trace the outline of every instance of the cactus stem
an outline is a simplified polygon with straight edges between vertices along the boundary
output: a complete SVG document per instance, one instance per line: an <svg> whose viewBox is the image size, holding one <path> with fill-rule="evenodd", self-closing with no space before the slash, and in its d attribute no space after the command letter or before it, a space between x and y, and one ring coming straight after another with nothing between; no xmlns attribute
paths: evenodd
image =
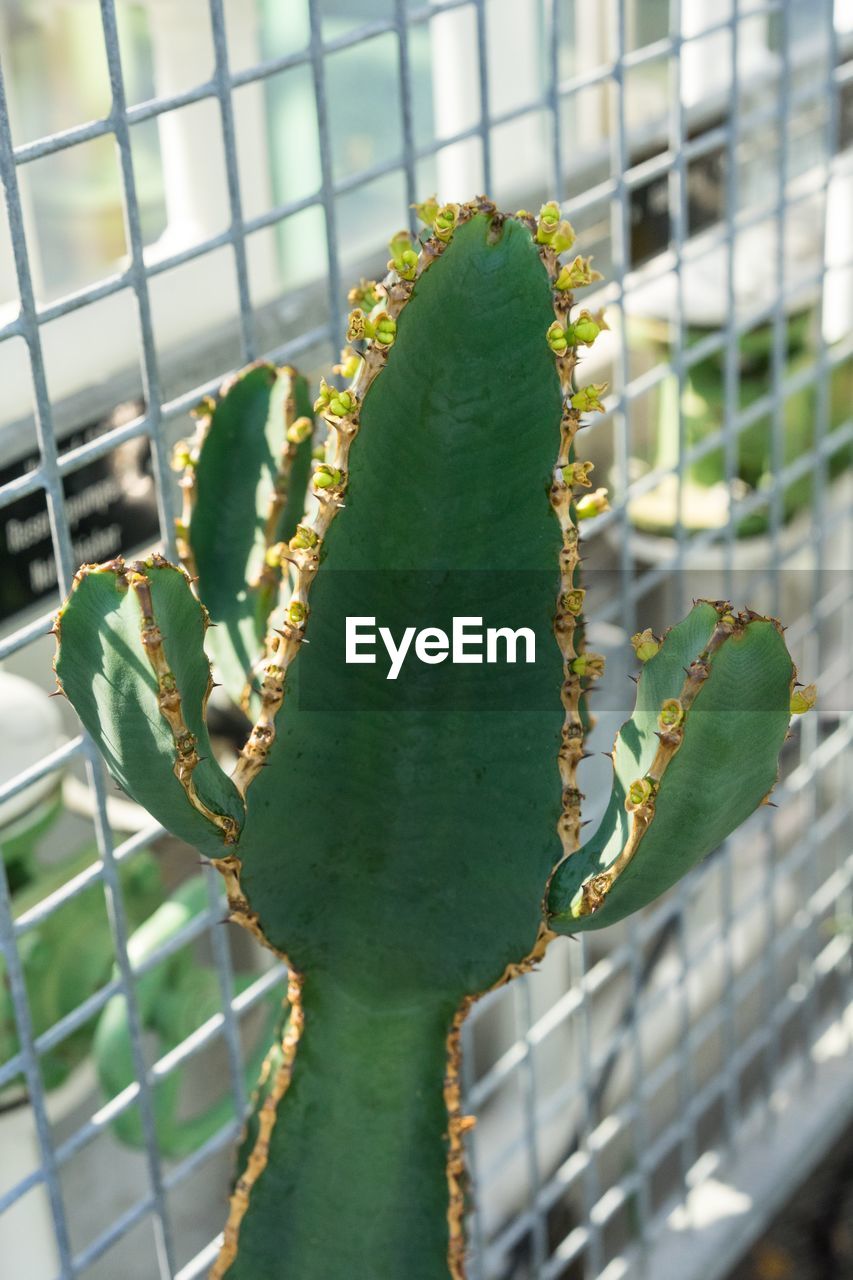
<svg viewBox="0 0 853 1280"><path fill-rule="evenodd" d="M656 797L669 764L681 745L690 709L709 675L711 659L727 639L745 626L752 619L748 613L735 617L728 602L711 602L717 608L718 620L702 653L686 670L685 682L677 698L666 699L660 710L657 734L659 745L648 771L628 789L625 806L631 817L630 831L622 849L606 870L593 875L582 883L571 906L571 914L575 919L590 915L601 907L616 880L633 858L654 817Z"/></svg>
<svg viewBox="0 0 853 1280"><path fill-rule="evenodd" d="M277 1118L278 1108L291 1083L297 1051L304 1025L304 1018L301 1000L302 977L292 968L289 973L287 997L290 1009L281 1045L282 1057L270 1089L258 1113L258 1132L245 1168L237 1180L231 1197L222 1246L209 1275L209 1280L221 1280L236 1259L241 1224L247 1210L252 1189L266 1167L269 1158L270 1140ZM262 1068L259 1087L263 1086L271 1071L271 1055L268 1055Z"/></svg>
<svg viewBox="0 0 853 1280"><path fill-rule="evenodd" d="M384 304L379 329L372 320L373 337L367 330L363 352L352 382L343 393L322 382L316 408L333 429L327 440L324 460L315 474L312 487L317 509L303 517L289 549L308 552L296 561L292 597L307 606L309 591L319 566L319 547L333 519L344 504L341 500L346 486L349 451L359 431L359 408L377 375L384 367L400 314L411 296L417 280L444 251L456 227L481 211L496 216L495 206L483 198L462 206L447 206L437 210L433 221L439 229L422 247L415 264L407 263L405 280L392 268L378 289ZM260 691L261 705L258 717L241 752L232 780L243 796L266 759L275 737L275 718L283 702L286 672L304 640L300 630L287 629L279 641L270 627L261 666L265 672ZM563 362L568 370L568 387L570 391L573 360ZM572 435L577 423L573 417L564 431ZM568 507L571 495L565 492L566 520L571 523ZM566 442L565 463L569 462ZM570 306L569 294L564 301Z"/></svg>

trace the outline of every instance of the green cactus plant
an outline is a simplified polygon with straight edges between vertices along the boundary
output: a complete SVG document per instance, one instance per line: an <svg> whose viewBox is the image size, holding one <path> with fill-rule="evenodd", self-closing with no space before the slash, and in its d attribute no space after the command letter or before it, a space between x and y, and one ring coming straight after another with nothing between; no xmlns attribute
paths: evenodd
<svg viewBox="0 0 853 1280"><path fill-rule="evenodd" d="M123 787L218 866L225 878L232 916L288 962L290 1012L262 1073L213 1280L400 1280L458 1280L465 1272L466 1183L459 1064L461 1023L478 995L533 967L554 937L608 924L654 900L770 795L788 726L796 674L778 623L718 602L701 602L659 642L649 631L634 638L643 666L634 713L617 738L611 802L600 828L583 847L577 769L584 755L585 695L604 662L584 649L577 521L606 505L573 450L583 413L600 408L604 387L572 384L579 347L593 342L604 317L573 309L572 289L597 278L587 261L559 262L575 237L556 204L506 217L484 198L463 205L419 206L428 227L420 246L397 234L384 284L363 284L349 325L345 391L323 383L316 406L330 428L325 456L314 472L306 513L279 555L290 572L269 624L253 726L231 777L212 758L203 715L210 677L204 645L207 616L185 572L161 559L83 567L58 618L57 677ZM470 617L529 630L537 659L529 665L442 662L438 629ZM385 663L345 663L343 637L350 618L373 619L399 647L412 626L434 630L415 642L423 659L396 681ZM221 494L241 471L243 434L219 458ZM224 538L209 572L243 585ZM258 529L257 507L248 482L235 521ZM203 574L197 585L215 620L228 601L213 603Z"/></svg>

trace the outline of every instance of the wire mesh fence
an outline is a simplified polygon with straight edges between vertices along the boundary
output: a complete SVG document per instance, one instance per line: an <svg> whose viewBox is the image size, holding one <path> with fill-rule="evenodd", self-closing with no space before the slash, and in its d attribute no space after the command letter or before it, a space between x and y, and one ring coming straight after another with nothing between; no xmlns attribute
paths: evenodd
<svg viewBox="0 0 853 1280"><path fill-rule="evenodd" d="M168 456L192 406L233 367L265 354L315 372L337 357L348 276L382 270L381 241L431 189L461 200L484 188L504 207L532 207L555 194L606 278L595 297L610 321L586 368L613 387L586 448L611 486L611 510L590 523L587 550L592 624L616 674L598 714L597 749L608 750L631 688L617 673L631 632L675 618L693 596L732 597L783 617L798 668L819 681L821 713L795 728L774 800L695 874L642 919L554 948L540 971L481 1001L464 1030L466 1107L479 1118L467 1149L478 1192L471 1214L471 1280L723 1274L850 1115L851 855L851 414L853 5L827 0L728 4L479 0L264 3L59 4L50 23L24 2L0 10L0 160L7 225L0 224L0 369L9 394L0 425L0 502L5 557L0 656L8 670L49 688L51 614L80 562L154 543L172 553L176 487ZM206 882L205 901L144 953L131 938L140 921L129 876L153 850L162 899L193 869L167 837L119 797L70 716L59 735L17 755L0 788L0 937L11 1027L0 1063L1 1124L17 1117L20 1142L0 1164L0 1237L11 1277L202 1276L212 1260L224 1211L230 1150L246 1110L253 1044L284 975L230 936L218 882ZM85 853L23 895L16 891L15 840L62 782L61 816L50 837L56 863L64 842ZM112 1094L88 1075L75 1096L70 1048L116 1007L124 1020L128 1076ZM224 1112L180 1143L164 1140L163 1100L170 1087L198 1092L214 1070L230 1084ZM166 965L192 953L211 981L167 1036L155 1034L148 983L179 981ZM37 954L75 958L94 949L97 915L112 964L43 1012ZM41 69L72 46L82 38L81 77L100 83L101 107L88 115L50 74L28 91L26 48ZM600 756L585 763L590 818L610 767ZM81 218L57 193L103 191ZM45 950L50 925L71 935L66 952ZM4 717L4 737L24 741L26 725ZM90 254L87 225L114 247ZM33 101L56 97L58 115L41 116ZM28 1233L38 1236L39 1258L19 1250ZM105 144L96 172L78 159ZM123 1121L135 1155L114 1138Z"/></svg>

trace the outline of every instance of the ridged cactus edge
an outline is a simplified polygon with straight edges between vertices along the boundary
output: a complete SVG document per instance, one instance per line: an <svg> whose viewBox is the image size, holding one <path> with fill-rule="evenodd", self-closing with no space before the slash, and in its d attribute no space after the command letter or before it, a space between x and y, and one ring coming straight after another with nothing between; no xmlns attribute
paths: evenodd
<svg viewBox="0 0 853 1280"><path fill-rule="evenodd" d="M770 794L788 726L796 675L778 622L703 600L659 642L649 631L634 638L642 666L635 711L616 739L612 796L602 825L582 847L578 767L584 756L585 696L604 664L584 647L578 525L607 502L574 449L583 414L601 408L605 387L573 384L578 352L604 328L603 315L574 309L573 291L598 279L588 260L560 261L575 237L556 204L508 216L481 198L467 204L418 207L427 229L419 244L403 232L392 238L388 277L358 286L341 366L347 388L322 383L314 409L329 427L325 453L310 475L311 410L297 374L256 365L202 409L197 439L180 454L187 504L179 529L185 569L161 559L83 567L58 618L57 678L123 788L223 871L232 917L289 963L289 1017L264 1063L213 1280L461 1279L465 1274L466 1181L459 1051L463 1021L478 996L534 967L555 935L605 926L652 901L711 850ZM531 628L538 660L524 685L526 704L493 698L491 669L469 665L407 703L379 665L345 666L339 642L347 617L374 616L396 637L412 624L471 615ZM203 715L212 680L205 644L254 721L230 779L212 757ZM297 518L292 500L307 486L306 510Z"/></svg>

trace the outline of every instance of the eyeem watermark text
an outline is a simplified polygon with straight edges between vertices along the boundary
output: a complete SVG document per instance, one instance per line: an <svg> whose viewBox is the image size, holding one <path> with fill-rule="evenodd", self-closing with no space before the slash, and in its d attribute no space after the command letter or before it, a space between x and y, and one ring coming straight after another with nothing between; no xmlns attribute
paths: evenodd
<svg viewBox="0 0 853 1280"><path fill-rule="evenodd" d="M388 627L376 627L376 617L349 615L346 619L345 658L346 664L375 664L377 660L376 650L380 641L387 652L390 664L386 679L396 681L411 649L417 660L426 665L437 665L449 659L452 664L514 664L519 661L519 650L523 653L522 661L527 664L535 664L536 637L531 628L488 627L484 629L482 617L462 616L453 618L451 634L440 628L428 626L418 631L414 626L406 627L398 643Z"/></svg>

